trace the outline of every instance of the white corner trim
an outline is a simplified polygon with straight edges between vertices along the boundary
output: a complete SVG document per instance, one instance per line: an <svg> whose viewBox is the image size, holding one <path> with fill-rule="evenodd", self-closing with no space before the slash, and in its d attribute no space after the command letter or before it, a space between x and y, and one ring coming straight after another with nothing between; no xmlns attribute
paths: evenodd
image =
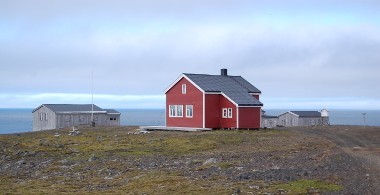
<svg viewBox="0 0 380 195"><path fill-rule="evenodd" d="M289 112L289 113L294 115L298 117L300 116L290 111Z"/></svg>
<svg viewBox="0 0 380 195"><path fill-rule="evenodd" d="M181 74L169 87L165 89L164 94L165 94L174 86L183 78L187 79L187 80L199 90L204 93L206 92L202 89L189 78L184 74Z"/></svg>
<svg viewBox="0 0 380 195"><path fill-rule="evenodd" d="M181 75L168 87L164 90L164 94L166 94L176 83L177 85L177 81L178 82L185 76L183 74Z"/></svg>
<svg viewBox="0 0 380 195"><path fill-rule="evenodd" d="M262 108L264 106L237 106L242 108L246 107L248 108L251 107Z"/></svg>
<svg viewBox="0 0 380 195"><path fill-rule="evenodd" d="M205 95L204 91L202 97L203 95L203 104L202 102L203 106L202 110L203 116L201 117L203 117L202 121L203 119L203 128L205 128L205 117L206 119L205 114Z"/></svg>
<svg viewBox="0 0 380 195"><path fill-rule="evenodd" d="M228 100L232 103L237 107L238 107L238 104L235 102L222 92L221 94Z"/></svg>
<svg viewBox="0 0 380 195"><path fill-rule="evenodd" d="M237 129L239 129L239 107L236 108L237 112L236 115L237 121L236 119L237 123Z"/></svg>
<svg viewBox="0 0 380 195"><path fill-rule="evenodd" d="M300 117L298 115L292 112L288 111L286 112L285 112L281 114L278 115L278 117L285 114L289 113L296 116L296 117Z"/></svg>

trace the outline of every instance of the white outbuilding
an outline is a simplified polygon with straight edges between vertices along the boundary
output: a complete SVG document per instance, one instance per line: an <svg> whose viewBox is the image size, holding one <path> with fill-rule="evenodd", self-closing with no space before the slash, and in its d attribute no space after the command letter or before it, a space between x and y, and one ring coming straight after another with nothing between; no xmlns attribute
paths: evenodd
<svg viewBox="0 0 380 195"><path fill-rule="evenodd" d="M91 125L93 121L96 126L120 126L120 117L121 113L115 110L111 109L103 109L95 105L91 104L43 104L32 111L33 115L33 131L56 129L76 126L85 125Z"/></svg>

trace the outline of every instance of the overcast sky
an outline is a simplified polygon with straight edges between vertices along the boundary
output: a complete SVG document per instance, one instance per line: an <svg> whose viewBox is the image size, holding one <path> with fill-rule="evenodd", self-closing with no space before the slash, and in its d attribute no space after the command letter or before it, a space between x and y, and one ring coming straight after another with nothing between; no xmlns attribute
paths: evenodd
<svg viewBox="0 0 380 195"><path fill-rule="evenodd" d="M94 81L94 103L101 107L124 108L165 108L165 97L162 92L182 73L220 74L220 68L227 68L229 74L242 76L262 91L261 100L264 104L264 109L278 108L283 109L307 108L318 109L380 109L380 0L360 0L318 0L314 1L294 0L273 1L269 0L195 0L189 1L167 0L106 0L0 0L0 107L22 107L33 108L45 103L91 103L91 76L93 71Z"/></svg>

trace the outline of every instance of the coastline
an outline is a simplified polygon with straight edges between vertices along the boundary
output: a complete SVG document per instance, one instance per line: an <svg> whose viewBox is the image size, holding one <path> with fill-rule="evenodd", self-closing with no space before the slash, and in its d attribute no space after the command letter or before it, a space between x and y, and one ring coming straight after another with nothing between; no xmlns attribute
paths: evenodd
<svg viewBox="0 0 380 195"><path fill-rule="evenodd" d="M32 108L17 108L13 109L5 108L0 108L0 134L16 133L25 132L30 132L32 129ZM165 126L165 109L115 109L121 111L121 125L126 126ZM364 121L361 113L367 113L366 118L366 126L380 126L380 110L354 110L334 109L330 111L330 125L347 125L364 126ZM277 115L289 111L286 109L266 109L267 115ZM297 110L313 110L311 109L294 109Z"/></svg>

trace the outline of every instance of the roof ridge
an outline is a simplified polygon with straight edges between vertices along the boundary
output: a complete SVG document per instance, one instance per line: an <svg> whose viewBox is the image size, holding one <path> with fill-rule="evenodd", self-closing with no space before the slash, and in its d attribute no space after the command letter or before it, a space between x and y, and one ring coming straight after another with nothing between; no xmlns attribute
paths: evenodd
<svg viewBox="0 0 380 195"><path fill-rule="evenodd" d="M248 93L249 91L250 90L241 83L234 79L233 77L240 77L244 79L245 80L243 77L239 76L230 76L230 80L231 79L235 82L240 86L244 88L246 90L247 90Z"/></svg>

